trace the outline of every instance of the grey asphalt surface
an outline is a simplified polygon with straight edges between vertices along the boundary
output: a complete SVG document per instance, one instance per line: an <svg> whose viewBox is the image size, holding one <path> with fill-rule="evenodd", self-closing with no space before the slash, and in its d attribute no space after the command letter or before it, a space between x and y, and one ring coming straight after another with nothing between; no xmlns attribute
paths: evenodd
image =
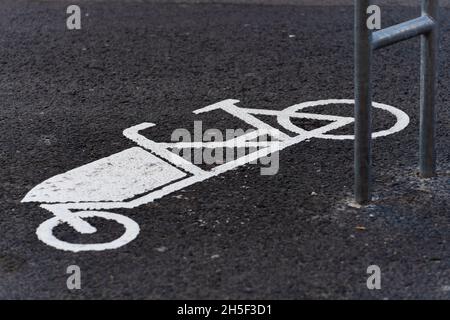
<svg viewBox="0 0 450 320"><path fill-rule="evenodd" d="M82 31L68 31L65 25L66 7L74 1L2 1L0 5L0 125L1 131L0 176L0 299L90 299L94 298L177 299L450 299L450 209L450 123L449 66L450 46L449 25L450 9L442 9L443 18L438 133L439 177L423 181L417 177L418 147L419 43L416 39L379 52L374 63L374 100L400 108L412 118L405 131L374 141L375 202L367 207L352 206L352 141L311 140L280 152L280 172L274 176L260 176L259 165L248 165L133 210L113 210L134 219L142 229L137 239L120 249L100 252L69 253L46 246L36 238L36 228L52 215L34 203L19 203L28 191L45 179L133 146L122 134L124 128L147 121L158 125L145 133L155 141L167 141L174 128L191 128L196 117L191 111L225 99L239 99L243 107L280 109L305 101L324 99L352 99L353 47L352 42L353 10L352 6L302 5L181 4L123 1L82 1ZM66 240L83 242L112 240L123 232L116 224L90 219L99 231L97 235L78 235L67 226L58 227L57 235ZM418 8L389 6L383 10L384 27L417 16ZM374 263L382 269L382 290L371 291L366 288L366 268ZM82 290L70 291L66 288L66 268L75 263L82 271ZM229 117L212 114L203 116L204 127L227 128L242 125ZM375 116L375 129L393 125L391 118L383 114ZM343 106L338 112L351 117L351 108Z"/></svg>

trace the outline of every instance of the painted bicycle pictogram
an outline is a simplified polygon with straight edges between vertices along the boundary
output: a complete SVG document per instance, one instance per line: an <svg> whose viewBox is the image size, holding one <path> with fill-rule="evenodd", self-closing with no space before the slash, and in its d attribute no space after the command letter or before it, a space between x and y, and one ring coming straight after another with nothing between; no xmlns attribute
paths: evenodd
<svg viewBox="0 0 450 320"><path fill-rule="evenodd" d="M354 118L305 112L310 108L320 106L335 107L345 104L354 105L354 100L324 100L301 103L282 110L253 109L237 107L238 100L228 99L193 112L197 114L222 110L254 127L256 131L235 138L231 141L211 143L200 143L184 144L183 147L201 148L218 148L232 144L239 147L255 145L254 140L258 135L269 134L276 138L276 141L261 143L257 151L245 156L217 166L210 170L205 170L170 151L180 146L176 143L162 143L153 141L141 135L140 131L156 125L152 123L142 123L124 130L123 135L138 145L104 158L55 176L41 183L28 192L21 202L37 202L43 208L53 213L53 217L45 221L38 227L36 232L39 239L48 245L58 249L75 252L115 249L125 245L135 239L140 231L138 224L126 216L102 210L130 209L149 203L194 184L212 178L228 171L307 140L316 139L350 140L355 138L351 135L335 135L330 132L354 123ZM112 220L124 226L125 232L118 238L108 243L70 243L57 238L54 233L54 229L65 222L81 234L92 234L98 230L85 220L92 217ZM395 117L396 123L390 128L373 134L374 138L391 135L406 128L409 123L409 116L401 110L385 104L373 103L374 109L389 113ZM312 130L306 130L292 123L295 118L327 121L327 124ZM258 119L257 115L275 116L278 123L284 130L278 129Z"/></svg>

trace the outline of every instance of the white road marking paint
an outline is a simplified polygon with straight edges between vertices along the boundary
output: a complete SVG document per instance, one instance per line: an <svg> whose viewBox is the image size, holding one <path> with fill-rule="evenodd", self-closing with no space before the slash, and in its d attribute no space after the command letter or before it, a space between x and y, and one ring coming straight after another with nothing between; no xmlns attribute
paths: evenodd
<svg viewBox="0 0 450 320"><path fill-rule="evenodd" d="M291 115L299 112L298 111L317 106L323 106L347 104L353 105L355 100L341 99L331 99L329 100L322 100L302 103L297 105L292 106L284 110L278 117L278 122L287 129L293 132L301 134L303 130L298 130L298 127L292 124L290 118L295 117ZM372 107L386 111L392 114L396 117L396 122L394 126L386 130L373 133L372 137L377 138L387 136L401 131L407 127L410 121L409 116L404 112L394 107L384 104L374 102ZM344 135L322 134L316 138L339 140L353 140L355 135ZM314 115L308 119L327 120L326 118L331 116L316 115Z"/></svg>
<svg viewBox="0 0 450 320"><path fill-rule="evenodd" d="M138 133L138 132L154 126L156 124L148 123L143 123L124 130L123 132L124 136L136 143L138 145L148 150L150 150L158 156L162 158L167 160L174 165L184 170L193 174L201 174L205 172L199 168L183 158L171 152L166 148L155 142L146 138Z"/></svg>
<svg viewBox="0 0 450 320"><path fill-rule="evenodd" d="M53 233L53 229L65 221L56 216L47 220L39 226L36 232L40 240L49 245L57 249L74 252L87 251L100 251L119 248L135 239L139 233L140 229L138 224L130 218L121 215L108 212L90 211L83 211L81 212L77 212L77 217L81 219L84 218L91 218L95 217L109 220L113 220L120 224L122 224L125 229L125 233L117 239L108 243L86 244L75 244L63 241L56 238Z"/></svg>
<svg viewBox="0 0 450 320"><path fill-rule="evenodd" d="M241 108L238 107L234 104L240 102L237 100L233 100L229 99L206 107L198 110L194 111L195 114L198 114L220 109L242 120L248 124L252 126L261 130L266 130L274 133L274 135L280 139L289 139L290 137L286 134L271 126L251 115L251 113L245 111ZM252 113L258 114L257 113L252 110Z"/></svg>
<svg viewBox="0 0 450 320"><path fill-rule="evenodd" d="M153 123L143 123L124 130L123 134L140 146L128 149L108 157L93 162L49 179L32 189L21 202L37 202L44 203L40 206L56 215L39 226L36 233L41 241L55 248L74 252L85 251L96 251L119 248L136 238L139 232L139 226L132 220L124 216L112 213L95 211L100 210L122 208L132 208L148 203L194 184L216 176L240 166L247 164L301 142L315 138L339 140L354 139L353 135L334 135L329 132L349 125L355 120L351 117L347 117L300 112L309 107L345 104L353 104L354 100L323 100L303 103L289 107L281 111L274 110L241 108L234 105L240 101L228 99L195 111L195 114L220 110L227 112L257 129L255 131L225 142L157 143L141 135L139 131L152 127ZM80 233L87 234L97 232L95 228L83 219L93 217L117 221L125 227L125 232L120 238L108 243L86 244L76 244L58 240L53 233L54 228L63 223L67 223ZM209 171L204 170L173 153L168 149L179 148L216 148L225 146L246 147L257 146L258 150L245 156L218 166ZM409 116L401 110L384 104L374 103L374 107L393 114L398 122L389 129L374 133L374 138L390 135L403 130L409 123ZM308 131L293 124L290 118L297 118L330 121L327 125ZM276 116L278 122L282 127L296 135L292 137L285 133L256 118L254 115L267 115ZM250 141L260 134L268 134L277 140L272 142L262 141L257 143Z"/></svg>
<svg viewBox="0 0 450 320"><path fill-rule="evenodd" d="M42 183L27 194L23 201L27 203L31 201L45 203L91 202L124 201L162 186L170 182L184 178L186 174L175 167L139 147L134 147L53 177Z"/></svg>
<svg viewBox="0 0 450 320"><path fill-rule="evenodd" d="M194 148L208 148L212 149L219 148L244 148L267 147L275 143L271 141L252 141L260 136L277 134L276 132L272 132L265 130L256 130L251 132L244 134L233 139L227 141L213 142L195 142L197 141L189 142L161 143L159 143L159 146L167 149L174 148L179 149Z"/></svg>

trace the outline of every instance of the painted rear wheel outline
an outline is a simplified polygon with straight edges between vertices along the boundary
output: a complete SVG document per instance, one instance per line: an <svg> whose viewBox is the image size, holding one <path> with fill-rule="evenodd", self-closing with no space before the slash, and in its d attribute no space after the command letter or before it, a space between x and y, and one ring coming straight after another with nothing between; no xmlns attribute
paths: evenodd
<svg viewBox="0 0 450 320"><path fill-rule="evenodd" d="M140 231L139 225L133 220L125 216L109 212L93 211L79 211L72 214L79 218L90 218L95 217L109 220L113 220L122 225L125 229L124 234L119 238L107 243L85 244L79 244L71 243L60 240L54 236L53 229L59 225L66 223L63 218L56 216L45 221L37 228L36 233L39 239L46 244L57 249L74 252L87 251L99 251L111 249L116 249L125 245L132 241L136 238Z"/></svg>

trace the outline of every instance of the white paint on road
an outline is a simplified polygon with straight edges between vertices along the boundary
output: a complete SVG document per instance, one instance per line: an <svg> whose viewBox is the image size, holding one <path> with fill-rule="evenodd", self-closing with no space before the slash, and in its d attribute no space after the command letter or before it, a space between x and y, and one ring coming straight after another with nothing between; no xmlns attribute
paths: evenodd
<svg viewBox="0 0 450 320"><path fill-rule="evenodd" d="M152 127L153 123L143 123L124 130L124 135L141 147L131 148L48 179L31 190L21 202L40 202L42 207L52 212L55 216L40 225L37 231L38 239L55 248L74 252L85 251L96 251L118 248L132 241L139 234L139 227L134 221L124 216L112 213L95 211L104 209L132 208L149 203L179 190L267 156L291 146L314 138L339 140L354 139L353 135L332 135L332 131L354 123L354 118L340 116L303 112L308 108L319 106L336 106L342 104L354 104L354 100L324 100L301 103L282 110L251 109L235 106L240 101L228 99L195 111L195 114L222 110L256 128L256 131L224 142L213 142L171 143L159 143L146 138L139 131ZM276 141L262 141L257 150L245 156L218 166L208 171L202 169L170 151L174 148L216 148L232 145L238 147L254 146L253 138L260 134L270 134ZM53 232L54 228L63 223L67 223L82 235L97 232L95 228L84 219L93 217L113 220L125 227L125 232L121 237L108 243L86 244L77 244L66 242L56 238ZM390 135L403 130L409 123L409 117L403 111L384 104L374 103L375 108L394 115L396 120L395 125L386 130L374 133L374 138ZM328 121L329 123L313 130L306 130L291 123L293 118ZM286 133L258 119L255 115L267 115L276 116L279 124L291 134Z"/></svg>
<svg viewBox="0 0 450 320"><path fill-rule="evenodd" d="M76 252L87 251L100 251L118 248L134 240L139 233L140 229L138 224L130 218L121 215L108 212L92 211L83 211L76 214L79 219L94 218L101 218L115 221L123 226L125 230L124 234L117 239L108 243L86 244L75 244L60 240L54 236L53 232L54 228L66 221L56 216L49 219L40 225L37 230L36 233L39 239L45 243L50 245L55 248L60 250Z"/></svg>
<svg viewBox="0 0 450 320"><path fill-rule="evenodd" d="M291 119L305 115L310 115L305 118L320 120L332 120L334 116L325 116L318 114L313 115L309 114L299 113L299 111L303 111L308 108L322 106L333 106L335 107L343 104L354 105L354 100L342 99L332 99L328 100L323 100L307 102L292 106L284 110L278 117L278 122L287 129L298 134L302 134L303 130L292 124ZM372 106L376 109L383 110L395 116L395 125L384 131L374 132L372 136L374 139L394 134L401 131L407 127L410 121L409 116L401 110L388 105L374 102ZM317 136L317 138L339 140L353 140L355 135L344 135L322 134Z"/></svg>
<svg viewBox="0 0 450 320"><path fill-rule="evenodd" d="M90 163L51 178L43 182L27 194L22 202L64 203L124 201L162 186L173 181L183 178L186 174L167 162L138 147L134 147Z"/></svg>

